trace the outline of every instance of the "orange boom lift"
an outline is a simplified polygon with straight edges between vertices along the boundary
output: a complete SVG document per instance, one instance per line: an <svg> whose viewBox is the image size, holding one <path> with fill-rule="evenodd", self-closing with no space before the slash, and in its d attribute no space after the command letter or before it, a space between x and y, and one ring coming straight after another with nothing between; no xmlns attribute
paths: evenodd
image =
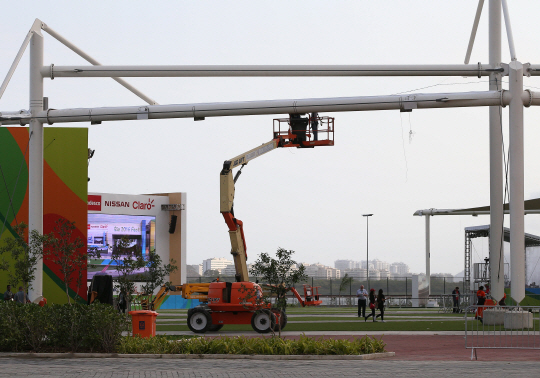
<svg viewBox="0 0 540 378"><path fill-rule="evenodd" d="M217 331L225 324L251 324L254 330L260 333L266 333L274 329L280 324L282 330L286 323L286 315L277 309L273 309L268 305L261 305L259 300L264 295L260 284L250 282L246 263L247 259L246 244L242 221L235 217L233 207L235 191L235 184L241 173L241 169L250 161L277 148L295 147L300 148L312 148L318 146L334 146L334 118L318 116L316 112L306 117L301 114L290 114L290 118L274 120L273 140L224 162L220 177L220 210L228 227L234 264L236 272L235 276L236 282L213 282L208 285L208 301L188 311L188 326L194 333L204 333L208 331ZM295 288L289 288L303 306L321 305L317 287L304 285L304 300ZM236 167L241 167L234 177L232 171Z"/></svg>

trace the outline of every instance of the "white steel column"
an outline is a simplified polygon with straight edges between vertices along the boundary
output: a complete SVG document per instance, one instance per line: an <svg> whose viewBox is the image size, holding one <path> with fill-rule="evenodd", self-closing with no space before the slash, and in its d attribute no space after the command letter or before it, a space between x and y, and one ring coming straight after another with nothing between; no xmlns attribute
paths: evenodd
<svg viewBox="0 0 540 378"><path fill-rule="evenodd" d="M504 288L504 259L500 260L504 255L502 239L503 221L504 217L503 208L503 168L502 139L502 128L501 124L502 110L500 106L490 106L489 113L490 179L490 223L489 248L491 287L491 296L498 301L503 298ZM501 60L501 0L490 0L489 9L489 63L495 67L500 66ZM495 72L490 75L489 90L501 90L501 73Z"/></svg>
<svg viewBox="0 0 540 378"><path fill-rule="evenodd" d="M523 116L524 110L521 95L523 91L523 66L519 61L514 61L509 64L509 87L512 97L509 107L509 138L510 188L510 228L511 280L511 296L518 303L524 299L525 295L525 272L524 261L525 257L524 232L524 149Z"/></svg>
<svg viewBox="0 0 540 378"><path fill-rule="evenodd" d="M32 118L30 122L29 165L29 230L35 230L41 234L43 233L43 123L36 118ZM43 78L41 75L40 70L43 65L43 37L40 31L36 30L30 42L30 111L33 117L43 110ZM32 283L32 288L29 293L30 300L34 300L43 295L43 262L41 259L37 264L34 281Z"/></svg>
<svg viewBox="0 0 540 378"><path fill-rule="evenodd" d="M426 245L425 250L426 248L426 277L428 288L428 294L429 296L431 292L430 281L430 218L431 214L426 214L425 217L425 236L426 240L425 241Z"/></svg>

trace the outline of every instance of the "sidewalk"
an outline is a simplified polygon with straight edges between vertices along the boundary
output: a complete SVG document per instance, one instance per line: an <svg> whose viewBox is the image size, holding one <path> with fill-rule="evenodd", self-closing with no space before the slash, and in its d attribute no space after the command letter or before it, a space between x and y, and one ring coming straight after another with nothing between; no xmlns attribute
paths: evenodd
<svg viewBox="0 0 540 378"><path fill-rule="evenodd" d="M363 332L329 331L325 332L317 331L310 332L282 332L282 337L298 339L302 334L311 337L319 337L339 339L350 339L367 335L382 338L386 344L386 351L395 352L395 357L391 357L390 360L409 361L471 361L472 350L465 348L464 332L459 331L423 332L396 331L378 332ZM476 355L479 361L540 361L540 349L476 349ZM226 332L208 333L205 337L235 336L256 337L271 337L271 334L259 335L252 331L240 332ZM194 335L190 332L157 332L162 334L175 335Z"/></svg>

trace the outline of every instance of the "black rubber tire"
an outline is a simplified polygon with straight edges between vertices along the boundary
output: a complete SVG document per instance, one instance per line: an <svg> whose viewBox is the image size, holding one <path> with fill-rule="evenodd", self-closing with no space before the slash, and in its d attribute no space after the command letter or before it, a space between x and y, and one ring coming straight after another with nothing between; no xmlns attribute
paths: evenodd
<svg viewBox="0 0 540 378"><path fill-rule="evenodd" d="M212 325L211 315L207 310L201 307L196 307L188 311L188 315L187 324L190 330L195 333L203 333L207 332Z"/></svg>
<svg viewBox="0 0 540 378"><path fill-rule="evenodd" d="M210 325L208 328L208 332L216 332L220 330L223 326L223 324L216 324L214 325Z"/></svg>
<svg viewBox="0 0 540 378"><path fill-rule="evenodd" d="M252 328L257 332L262 334L267 333L273 330L275 326L276 321L276 317L269 309L264 309L259 311L254 312L251 321Z"/></svg>
<svg viewBox="0 0 540 378"><path fill-rule="evenodd" d="M285 312L276 308L275 307L272 311L276 317L276 321L273 330L275 332L279 332L279 326L282 326L281 327L282 332L283 330L287 324L287 316ZM280 325L279 325L277 321L278 317L280 320Z"/></svg>

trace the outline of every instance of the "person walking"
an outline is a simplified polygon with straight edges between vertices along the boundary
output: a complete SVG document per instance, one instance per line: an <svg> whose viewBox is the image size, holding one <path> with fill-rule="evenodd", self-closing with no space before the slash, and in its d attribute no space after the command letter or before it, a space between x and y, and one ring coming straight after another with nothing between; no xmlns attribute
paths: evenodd
<svg viewBox="0 0 540 378"><path fill-rule="evenodd" d="M381 317L381 321L384 322L384 311L385 301L386 299L383 293L383 290L381 289L380 288L377 297L377 307L381 313L376 316L377 317Z"/></svg>
<svg viewBox="0 0 540 378"><path fill-rule="evenodd" d="M365 290L364 285L361 285L356 294L358 299L358 317L362 317L361 316L365 318L366 306L367 302L368 292Z"/></svg>
<svg viewBox="0 0 540 378"><path fill-rule="evenodd" d="M24 304L28 303L29 301L27 294L23 291L23 287L21 286L20 285L19 290L14 296L14 301Z"/></svg>
<svg viewBox="0 0 540 378"><path fill-rule="evenodd" d="M4 293L3 298L4 301L9 301L13 300L14 296L14 295L11 291L11 285L7 285L7 291Z"/></svg>
<svg viewBox="0 0 540 378"><path fill-rule="evenodd" d="M375 314L376 304L375 289L371 288L373 289L370 289L369 298L369 306L372 312L372 313L367 316L364 317L364 318L366 322L369 317L372 317L373 321L373 322L377 322Z"/></svg>
<svg viewBox="0 0 540 378"><path fill-rule="evenodd" d="M483 305L485 304L486 298L486 294L484 291L484 286L480 286L478 291L477 292L477 305L478 305L475 318L479 320L483 323Z"/></svg>
<svg viewBox="0 0 540 378"><path fill-rule="evenodd" d="M453 305L453 313L459 313L460 311L459 305L460 301L460 296L459 287L457 287L452 291Z"/></svg>

